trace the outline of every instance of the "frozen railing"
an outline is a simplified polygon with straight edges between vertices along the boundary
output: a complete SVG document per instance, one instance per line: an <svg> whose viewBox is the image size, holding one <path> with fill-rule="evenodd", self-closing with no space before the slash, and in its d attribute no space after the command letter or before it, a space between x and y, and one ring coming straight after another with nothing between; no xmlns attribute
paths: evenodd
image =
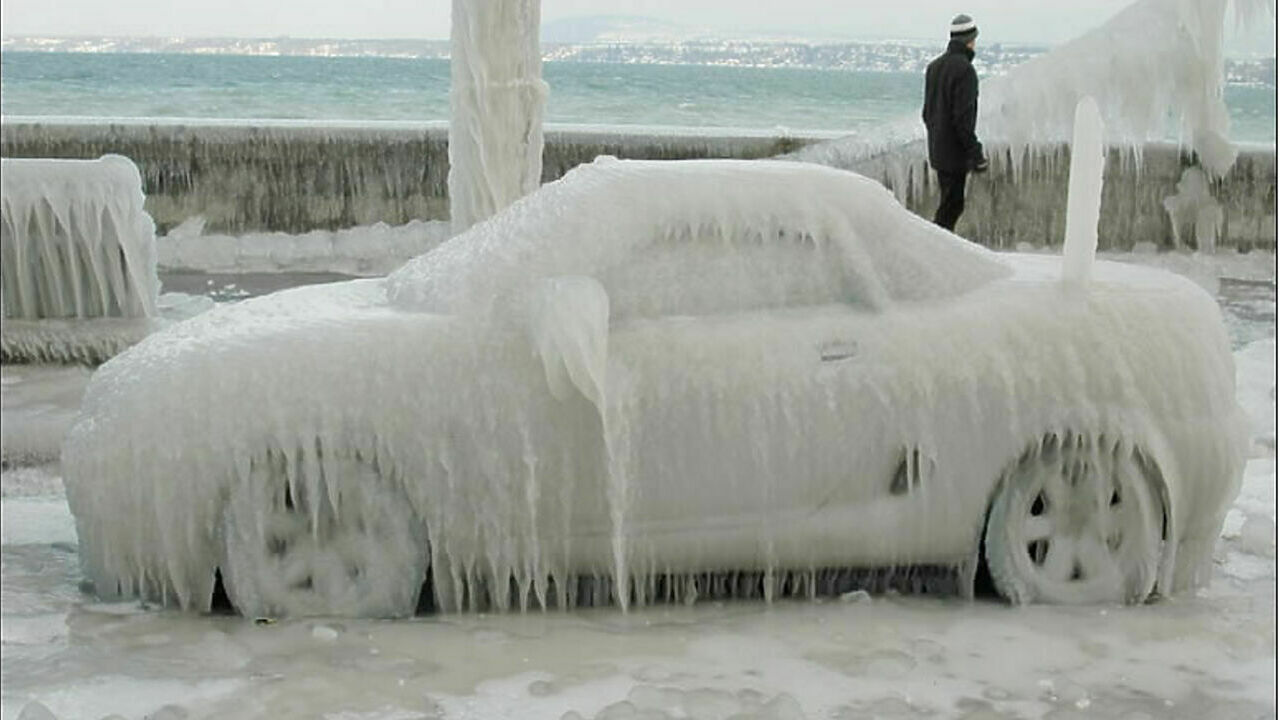
<svg viewBox="0 0 1280 720"><path fill-rule="evenodd" d="M3 159L0 169L0 304L5 323L0 338L0 358L5 362L67 362L100 363L146 336L158 313L159 281L156 268L155 225L143 208L144 197L139 170L129 158L108 154L97 160Z"/></svg>
<svg viewBox="0 0 1280 720"><path fill-rule="evenodd" d="M119 155L107 155L97 160L3 159L0 187L0 257L3 316L7 320L118 318L149 318L156 315L159 286L156 265L154 221L143 209L144 197L140 173L132 161Z"/></svg>

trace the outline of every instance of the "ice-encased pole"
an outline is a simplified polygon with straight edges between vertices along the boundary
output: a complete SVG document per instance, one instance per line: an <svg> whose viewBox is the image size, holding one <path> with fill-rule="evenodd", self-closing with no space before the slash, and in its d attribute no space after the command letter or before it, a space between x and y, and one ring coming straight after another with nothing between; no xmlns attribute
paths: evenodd
<svg viewBox="0 0 1280 720"><path fill-rule="evenodd" d="M1097 234L1101 205L1101 193L1104 179L1105 157L1103 143L1103 122L1097 105L1092 97L1084 96L1077 105L1075 115L1068 186L1067 211L1064 244L1063 280L1066 287L1081 290L1087 289L1097 247Z"/></svg>
<svg viewBox="0 0 1280 720"><path fill-rule="evenodd" d="M450 112L448 189L453 232L459 233L539 187L542 172L543 118L548 88L541 78L541 60L539 42L540 0L453 0Z"/></svg>

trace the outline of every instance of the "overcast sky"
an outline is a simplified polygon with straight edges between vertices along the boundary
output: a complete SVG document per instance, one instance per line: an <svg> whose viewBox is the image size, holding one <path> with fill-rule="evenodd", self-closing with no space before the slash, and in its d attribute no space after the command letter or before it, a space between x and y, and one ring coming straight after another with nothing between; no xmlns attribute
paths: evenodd
<svg viewBox="0 0 1280 720"><path fill-rule="evenodd" d="M1131 0L806 0L542 0L543 22L584 15L640 15L676 24L721 31L765 32L813 37L889 37L920 38L943 37L952 14L965 11L977 18L984 40L1052 44L1070 39L1102 23ZM448 38L451 0L36 0L3 0L0 4L0 31L4 36L43 35L234 37L414 38ZM1232 48L1246 52L1275 52L1275 21L1269 18L1231 40Z"/></svg>

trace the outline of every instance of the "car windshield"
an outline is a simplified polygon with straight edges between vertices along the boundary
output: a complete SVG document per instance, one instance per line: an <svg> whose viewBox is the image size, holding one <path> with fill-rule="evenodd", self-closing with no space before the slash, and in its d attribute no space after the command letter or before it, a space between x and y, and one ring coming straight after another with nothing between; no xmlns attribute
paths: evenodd
<svg viewBox="0 0 1280 720"><path fill-rule="evenodd" d="M938 299L960 294L1010 273L995 254L959 238L906 211L882 185L861 176L816 165L776 161L622 161L604 158L576 169L489 220L406 265L389 278L390 298L403 307L440 312L461 313L494 310L494 303L519 304L532 285L545 278L574 275L595 277L609 295L612 317L709 314L775 307L844 303L877 309L896 303Z"/></svg>

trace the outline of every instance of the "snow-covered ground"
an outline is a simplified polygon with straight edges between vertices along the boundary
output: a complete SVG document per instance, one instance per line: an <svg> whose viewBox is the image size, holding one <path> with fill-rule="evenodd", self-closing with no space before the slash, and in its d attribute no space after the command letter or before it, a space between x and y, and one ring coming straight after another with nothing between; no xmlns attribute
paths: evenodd
<svg viewBox="0 0 1280 720"><path fill-rule="evenodd" d="M130 603L103 604L82 593L74 529L56 462L49 462L89 375L84 369L46 366L3 366L3 447L7 464L0 481L0 714L5 718L166 718L317 717L338 720L394 720L416 718L771 718L1258 718L1276 714L1276 268L1274 255L1172 256L1137 253L1117 259L1164 266L1192 276L1218 294L1235 344L1238 399L1254 420L1252 451L1242 491L1225 523L1213 581L1206 590L1140 607L1011 608L993 600L855 595L814 601L730 602L652 608L625 614L613 609L509 615L441 616L404 621L294 620L262 625L236 617L195 615ZM219 278L204 291L222 301L254 292ZM199 276L187 276L183 292L199 292Z"/></svg>

